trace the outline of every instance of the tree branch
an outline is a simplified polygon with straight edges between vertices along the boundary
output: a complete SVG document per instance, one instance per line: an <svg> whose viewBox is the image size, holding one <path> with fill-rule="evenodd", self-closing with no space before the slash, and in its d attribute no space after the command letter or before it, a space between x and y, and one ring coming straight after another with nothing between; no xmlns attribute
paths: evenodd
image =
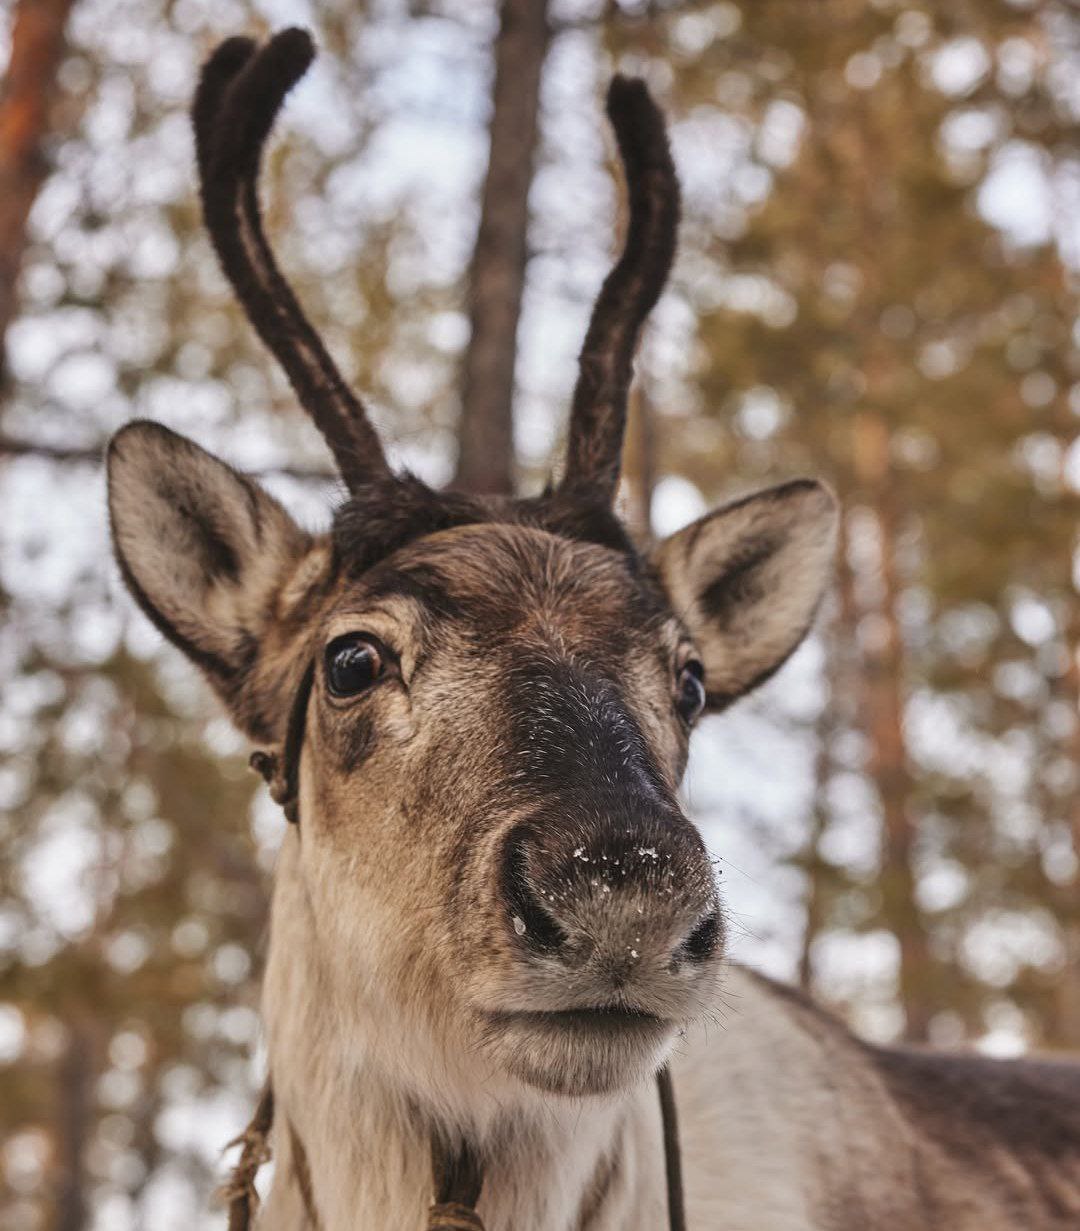
<svg viewBox="0 0 1080 1231"><path fill-rule="evenodd" d="M517 332L525 275L528 202L537 137L541 72L548 44L547 0L503 0L500 25L495 44L495 73L488 168L483 190L480 222L468 277L470 337L463 362L459 456L453 486L480 493L510 493L513 488L513 452L512 409Z"/></svg>
<svg viewBox="0 0 1080 1231"><path fill-rule="evenodd" d="M15 11L9 66L0 93L0 388L6 383L6 364L3 338L16 312L18 278L26 241L26 226L29 213L48 168L41 149L48 130L49 109L55 90L56 76L63 53L65 25L74 0L21 0Z"/></svg>
<svg viewBox="0 0 1080 1231"><path fill-rule="evenodd" d="M0 456L16 457L25 456L37 457L54 462L100 466L103 462L106 448L105 444L94 447L71 447L19 440L0 435ZM255 477L286 477L302 481L336 483L342 482L340 475L331 468L278 466L243 471Z"/></svg>

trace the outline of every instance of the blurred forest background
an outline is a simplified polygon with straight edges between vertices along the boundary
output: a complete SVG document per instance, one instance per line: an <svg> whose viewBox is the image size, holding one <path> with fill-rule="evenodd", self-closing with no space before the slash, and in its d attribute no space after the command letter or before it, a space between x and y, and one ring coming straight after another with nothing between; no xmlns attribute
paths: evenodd
<svg viewBox="0 0 1080 1231"><path fill-rule="evenodd" d="M1076 294L1080 257L1080 13L1064 0L505 0L446 0L0 0L0 331L7 332L0 381L0 1229L185 1231L222 1224L208 1203L224 1142L245 1123L258 1077L256 991L270 867L283 822L208 693L124 596L108 551L100 455L107 435L134 415L155 417L257 473L311 526L323 525L336 492L320 442L232 302L199 226L187 108L200 62L220 37L300 23L314 30L323 54L288 104L264 174L269 228L307 306L350 376L367 392L397 459L430 480L539 487L558 448L587 314L612 252L621 206L601 97L613 69L645 74L668 111L686 199L680 261L642 347L624 502L637 527L666 533L724 497L802 472L829 478L846 508L837 584L816 637L767 688L698 732L687 793L722 868L740 958L805 985L868 1037L977 1045L992 1052L1080 1047L1080 374Z"/></svg>

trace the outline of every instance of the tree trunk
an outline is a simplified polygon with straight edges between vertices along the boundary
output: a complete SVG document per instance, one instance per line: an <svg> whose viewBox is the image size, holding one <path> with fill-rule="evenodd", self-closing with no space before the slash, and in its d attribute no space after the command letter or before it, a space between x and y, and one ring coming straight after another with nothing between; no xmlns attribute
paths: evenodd
<svg viewBox="0 0 1080 1231"><path fill-rule="evenodd" d="M528 202L538 130L540 79L548 41L547 0L504 0L495 48L495 70L488 170L483 190L479 229L469 272L470 339L464 357L458 463L453 486L477 493L511 493L514 467L512 417L517 331L525 276Z"/></svg>
<svg viewBox="0 0 1080 1231"><path fill-rule="evenodd" d="M857 690L858 667L853 650L857 633L858 616L852 571L848 557L847 522L842 514L839 522L834 609L821 629L825 655L824 678L826 696L816 724L815 737L817 746L814 771L814 796L802 861L806 877L804 904L806 919L798 961L798 982L805 991L813 992L813 949L815 941L828 928L830 900L840 873L821 858L820 845L831 816L829 791L836 769L833 748L838 733L856 724L854 700Z"/></svg>
<svg viewBox="0 0 1080 1231"><path fill-rule="evenodd" d="M74 0L20 0L15 11L9 64L0 93L0 392L7 386L6 348L1 343L16 312L18 277L26 241L26 226L29 212L47 170L41 147L47 130L48 115L64 45L64 29Z"/></svg>
<svg viewBox="0 0 1080 1231"><path fill-rule="evenodd" d="M837 727L837 695L835 686L831 681L826 684L827 696L815 726L816 751L814 773L814 795L802 860L806 881L804 897L805 923L801 940L797 971L799 987L808 992L813 992L813 947L826 925L826 909L825 878L829 874L820 852L821 839L829 820L828 789L832 778L833 764L830 745Z"/></svg>
<svg viewBox="0 0 1080 1231"><path fill-rule="evenodd" d="M92 1109L92 1091L95 1077L94 1032L89 1021L73 1014L68 1025L67 1045L58 1070L56 1145L57 1188L53 1231L82 1231L87 1221L85 1154L90 1132Z"/></svg>
<svg viewBox="0 0 1080 1231"><path fill-rule="evenodd" d="M1065 960L1058 975L1054 1011L1050 1021L1049 1042L1053 1045L1073 1050L1080 1046L1080 790L1065 805L1074 854L1079 864L1064 895L1059 892ZM1071 707L1074 716L1071 730L1065 737L1063 751L1075 767L1080 765L1080 608L1074 601L1070 607L1063 634L1067 658L1066 670L1056 683L1053 693Z"/></svg>
<svg viewBox="0 0 1080 1231"><path fill-rule="evenodd" d="M906 1019L905 1037L910 1041L926 1041L931 1013L931 965L927 936L916 904L913 859L916 819L912 812L913 780L904 737L904 652L899 623L900 584L896 559L898 520L890 479L887 425L879 415L864 411L855 422L854 462L860 493L876 521L879 538L881 594L872 629L861 640L862 660L860 709L864 729L870 744L869 772L879 796L883 820L883 844L880 883L883 922L897 939L900 952L899 992Z"/></svg>

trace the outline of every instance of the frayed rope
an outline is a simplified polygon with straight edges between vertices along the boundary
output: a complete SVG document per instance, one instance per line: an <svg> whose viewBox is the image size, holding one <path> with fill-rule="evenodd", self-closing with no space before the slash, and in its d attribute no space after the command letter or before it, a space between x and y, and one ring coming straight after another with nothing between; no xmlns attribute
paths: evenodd
<svg viewBox="0 0 1080 1231"><path fill-rule="evenodd" d="M428 1216L428 1231L484 1231L483 1224L474 1210L458 1203L443 1203L431 1207Z"/></svg>
<svg viewBox="0 0 1080 1231"><path fill-rule="evenodd" d="M229 1143L229 1147L242 1145L240 1157L232 1172L229 1181L221 1188L221 1197L227 1203L229 1212L228 1231L250 1231L260 1204L255 1182L258 1169L271 1158L272 1152L269 1138L274 1118L274 1097L269 1080L264 1088L252 1119L242 1134ZM472 1207L453 1200L433 1204L428 1213L427 1231L484 1231L483 1224ZM465 1173L467 1190L474 1183L478 1194L480 1181L472 1179L469 1168L462 1165L456 1156L440 1169L440 1175ZM314 1222L306 1158L297 1140L293 1149L303 1161L302 1171L306 1182L301 1186L310 1219Z"/></svg>
<svg viewBox="0 0 1080 1231"><path fill-rule="evenodd" d="M221 1190L221 1196L228 1205L229 1214L228 1231L249 1231L253 1217L259 1206L259 1199L255 1184L255 1177L260 1167L271 1158L270 1133L273 1121L274 1107L273 1091L268 1081L264 1088L252 1120L242 1134L230 1142L229 1146L242 1145L240 1157L228 1181Z"/></svg>

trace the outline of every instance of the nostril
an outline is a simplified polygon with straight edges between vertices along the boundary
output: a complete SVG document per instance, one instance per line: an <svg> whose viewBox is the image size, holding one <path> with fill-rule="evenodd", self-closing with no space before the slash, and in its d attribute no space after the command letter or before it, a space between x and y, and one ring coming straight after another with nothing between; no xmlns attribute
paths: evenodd
<svg viewBox="0 0 1080 1231"><path fill-rule="evenodd" d="M721 932L720 911L714 910L698 923L694 929L678 948L675 955L677 961L683 959L700 962L706 960L714 954L718 946Z"/></svg>
<svg viewBox="0 0 1080 1231"><path fill-rule="evenodd" d="M567 936L544 907L531 883L528 866L528 832L518 831L508 841L504 856L502 880L503 897L508 909L515 932L524 942L536 947L552 950L560 948L566 942Z"/></svg>

